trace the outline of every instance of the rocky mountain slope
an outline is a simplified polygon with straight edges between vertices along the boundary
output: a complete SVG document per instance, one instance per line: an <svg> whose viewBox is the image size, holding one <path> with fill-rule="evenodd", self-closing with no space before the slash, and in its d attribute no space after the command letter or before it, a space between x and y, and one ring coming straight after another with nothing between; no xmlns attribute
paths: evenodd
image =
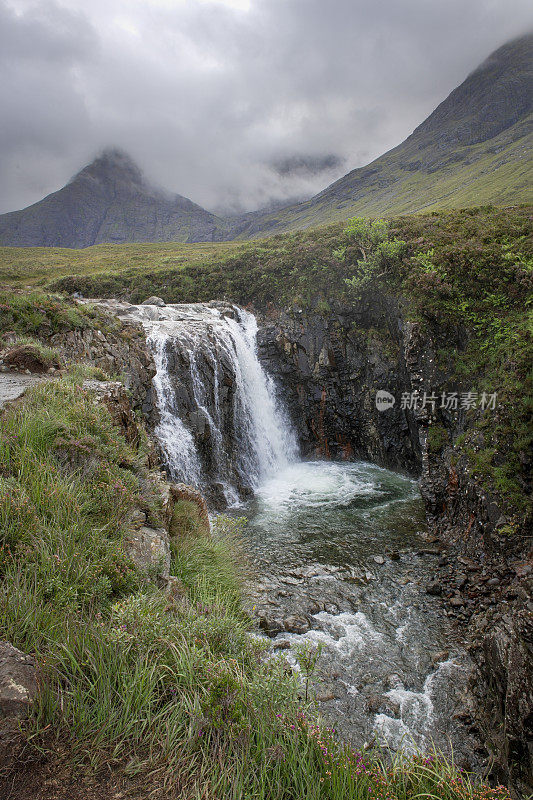
<svg viewBox="0 0 533 800"><path fill-rule="evenodd" d="M267 232L301 228L347 218L352 215L373 216L409 213L438 208L456 208L482 204L509 205L531 201L533 128L532 102L533 68L533 34L508 43L496 51L465 79L405 141L367 166L354 170L308 201L269 215L250 215L240 234L247 237Z"/></svg>
<svg viewBox="0 0 533 800"><path fill-rule="evenodd" d="M365 167L355 169L308 201L273 211L256 212L224 220L179 195L167 194L149 185L129 156L116 150L108 150L78 173L65 187L25 209L0 216L0 244L11 246L47 246L81 248L100 243L175 241L192 242L250 238L280 231L299 229L347 218L355 214L366 216L393 215L437 208L454 208L485 204L505 206L531 202L533 130L532 126L533 38L533 33L504 45L468 76L404 142Z"/></svg>
<svg viewBox="0 0 533 800"><path fill-rule="evenodd" d="M48 246L81 248L104 242L113 243L163 241L207 241L224 238L225 222L180 195L171 195L149 185L135 163L123 152L113 149L105 151L89 165L83 168L65 187L49 195L39 202L25 209L0 216L0 242L13 246Z"/></svg>

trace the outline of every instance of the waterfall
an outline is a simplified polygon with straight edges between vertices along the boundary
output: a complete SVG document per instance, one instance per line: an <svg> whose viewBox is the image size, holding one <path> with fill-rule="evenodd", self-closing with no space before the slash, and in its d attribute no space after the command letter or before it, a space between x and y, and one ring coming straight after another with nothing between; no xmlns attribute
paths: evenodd
<svg viewBox="0 0 533 800"><path fill-rule="evenodd" d="M156 431L172 478L199 487L215 505L234 504L257 488L266 479L298 458L297 440L273 381L265 372L258 359L256 345L257 321L252 313L225 303L154 306L130 306L124 316L140 319L144 325L157 370L154 382L160 419Z"/></svg>

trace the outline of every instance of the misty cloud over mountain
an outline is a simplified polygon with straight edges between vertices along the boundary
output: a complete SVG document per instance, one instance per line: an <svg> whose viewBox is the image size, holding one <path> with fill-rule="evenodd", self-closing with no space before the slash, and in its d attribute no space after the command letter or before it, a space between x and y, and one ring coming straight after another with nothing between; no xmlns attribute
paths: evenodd
<svg viewBox="0 0 533 800"><path fill-rule="evenodd" d="M313 195L351 168L360 166L401 141L496 46L533 26L533 12L529 0L447 0L443 2L424 0L330 0L221 0L210 2L186 0L91 0L90 4L75 0L8 0L0 3L0 59L3 79L0 88L3 123L0 129L0 212L24 207L63 185L84 164L108 144L124 148L157 183L213 211L233 213Z"/></svg>

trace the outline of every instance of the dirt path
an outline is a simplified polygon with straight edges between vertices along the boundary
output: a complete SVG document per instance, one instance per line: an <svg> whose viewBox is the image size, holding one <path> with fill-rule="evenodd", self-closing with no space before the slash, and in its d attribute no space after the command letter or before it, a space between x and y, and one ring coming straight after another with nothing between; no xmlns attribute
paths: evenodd
<svg viewBox="0 0 533 800"><path fill-rule="evenodd" d="M52 375L27 374L15 372L0 372L0 410L6 404L22 396L29 387L34 386L46 380L54 379Z"/></svg>

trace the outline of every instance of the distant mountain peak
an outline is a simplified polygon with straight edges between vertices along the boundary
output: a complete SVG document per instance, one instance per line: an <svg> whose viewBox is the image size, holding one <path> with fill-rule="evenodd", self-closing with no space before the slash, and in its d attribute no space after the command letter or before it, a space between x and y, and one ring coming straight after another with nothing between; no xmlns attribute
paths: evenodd
<svg viewBox="0 0 533 800"><path fill-rule="evenodd" d="M75 175L69 183L86 178L93 179L104 183L117 181L139 190L146 190L150 188L140 168L128 153L117 147L109 147L100 152L91 163L86 166Z"/></svg>
<svg viewBox="0 0 533 800"><path fill-rule="evenodd" d="M226 231L225 222L182 196L165 192L153 186L145 179L141 170L128 153L115 146L104 150L89 164L82 168L64 187L25 209L0 216L0 243L15 246L52 246L80 248L106 242L119 243L141 241L210 241L224 238Z"/></svg>

